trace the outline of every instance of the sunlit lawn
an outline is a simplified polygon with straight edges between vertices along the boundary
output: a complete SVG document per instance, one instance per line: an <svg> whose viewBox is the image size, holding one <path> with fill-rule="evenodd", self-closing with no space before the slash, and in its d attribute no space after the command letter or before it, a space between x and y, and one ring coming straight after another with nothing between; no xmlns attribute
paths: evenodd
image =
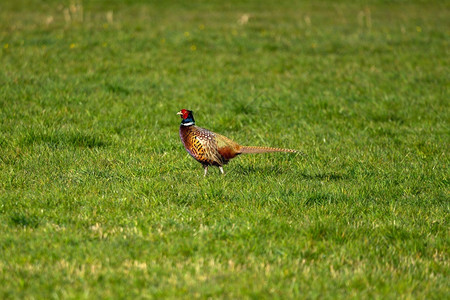
<svg viewBox="0 0 450 300"><path fill-rule="evenodd" d="M275 298L284 299L315 298L446 299L449 294L449 200L448 168L449 164L449 6L443 1L123 1L5 1L0 4L0 289L1 299L112 298ZM194 110L197 124L227 136L243 144L292 148L305 152L305 156L282 153L240 156L225 166L225 177L215 167L204 179L202 167L187 154L179 140L177 111L183 108Z"/></svg>

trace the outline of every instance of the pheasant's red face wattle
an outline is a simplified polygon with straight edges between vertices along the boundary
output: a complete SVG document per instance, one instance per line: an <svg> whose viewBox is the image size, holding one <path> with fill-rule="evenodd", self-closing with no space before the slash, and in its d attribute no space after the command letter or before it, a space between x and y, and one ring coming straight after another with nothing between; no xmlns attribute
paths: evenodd
<svg viewBox="0 0 450 300"><path fill-rule="evenodd" d="M187 119L188 116L189 118L189 111L185 109L182 109L178 114L180 115L182 119Z"/></svg>

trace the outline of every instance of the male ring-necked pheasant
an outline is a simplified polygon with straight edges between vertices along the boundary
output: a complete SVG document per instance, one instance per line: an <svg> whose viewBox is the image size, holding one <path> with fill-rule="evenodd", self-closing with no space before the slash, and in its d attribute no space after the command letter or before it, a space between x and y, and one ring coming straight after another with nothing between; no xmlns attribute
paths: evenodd
<svg viewBox="0 0 450 300"><path fill-rule="evenodd" d="M296 153L297 150L266 147L248 146L242 146L226 137L203 128L196 126L194 121L193 112L185 109L183 109L177 113L182 119L179 131L180 137L188 153L195 159L203 165L204 169L204 175L206 176L208 168L211 165L219 167L221 173L223 174L223 165L227 164L229 160L240 154L249 153L283 152L289 152Z"/></svg>

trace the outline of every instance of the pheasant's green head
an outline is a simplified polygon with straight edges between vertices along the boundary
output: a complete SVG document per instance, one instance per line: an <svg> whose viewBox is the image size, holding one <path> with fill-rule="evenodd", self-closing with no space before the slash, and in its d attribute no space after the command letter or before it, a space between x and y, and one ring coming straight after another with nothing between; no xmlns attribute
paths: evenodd
<svg viewBox="0 0 450 300"><path fill-rule="evenodd" d="M194 118L193 116L193 112L189 110L183 109L182 110L177 113L177 114L181 116L182 119L181 124L181 125L186 126L190 126L195 124Z"/></svg>

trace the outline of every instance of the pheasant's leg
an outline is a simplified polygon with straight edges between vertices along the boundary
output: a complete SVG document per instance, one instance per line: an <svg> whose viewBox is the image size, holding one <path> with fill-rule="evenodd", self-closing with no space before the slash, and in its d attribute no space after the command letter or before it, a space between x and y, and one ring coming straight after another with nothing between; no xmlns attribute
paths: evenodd
<svg viewBox="0 0 450 300"><path fill-rule="evenodd" d="M203 165L204 169L204 176L206 176L207 175L208 167L207 165Z"/></svg>
<svg viewBox="0 0 450 300"><path fill-rule="evenodd" d="M224 174L223 167L221 166L219 166L219 169L222 174Z"/></svg>

